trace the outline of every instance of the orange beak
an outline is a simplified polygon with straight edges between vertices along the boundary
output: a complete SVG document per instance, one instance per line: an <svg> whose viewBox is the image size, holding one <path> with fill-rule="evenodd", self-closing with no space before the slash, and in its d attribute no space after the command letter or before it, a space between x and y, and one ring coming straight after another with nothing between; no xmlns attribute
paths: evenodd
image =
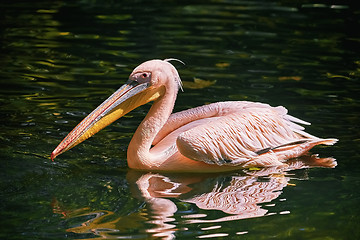
<svg viewBox="0 0 360 240"><path fill-rule="evenodd" d="M155 100L163 94L163 88L158 89L151 87L150 83L139 83L135 81L129 80L92 112L79 123L62 141L51 154L52 161L57 156L89 138L104 128L134 109L148 102Z"/></svg>

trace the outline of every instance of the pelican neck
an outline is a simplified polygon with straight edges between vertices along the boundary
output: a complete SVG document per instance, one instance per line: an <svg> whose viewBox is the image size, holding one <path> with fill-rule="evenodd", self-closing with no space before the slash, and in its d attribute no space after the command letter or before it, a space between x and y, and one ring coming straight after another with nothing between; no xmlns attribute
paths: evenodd
<svg viewBox="0 0 360 240"><path fill-rule="evenodd" d="M171 91L172 89L166 88L164 95L155 100L148 113L138 127L134 134L132 139L129 144L127 156L128 164L131 168L143 169L142 165L147 167L151 166L157 167L159 164L167 159L167 151L160 153L152 154L150 151L153 141L158 133L162 128L165 124L172 112L175 102L177 94L177 89Z"/></svg>

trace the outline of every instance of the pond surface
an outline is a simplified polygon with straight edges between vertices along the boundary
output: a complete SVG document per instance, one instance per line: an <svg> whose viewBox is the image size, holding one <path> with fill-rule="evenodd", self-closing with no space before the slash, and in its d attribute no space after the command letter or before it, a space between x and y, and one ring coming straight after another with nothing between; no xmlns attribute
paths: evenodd
<svg viewBox="0 0 360 240"><path fill-rule="evenodd" d="M1 51L0 55L1 153L0 200L1 220L0 239L193 239L197 238L232 239L360 239L360 162L360 99L360 54L359 10L348 1L317 1L311 0L289 1L155 1L99 1L95 0L63 1L15 1L1 1L0 28ZM315 147L311 153L320 155L292 160L287 168L253 169L224 174L173 174L141 173L127 169L126 150L132 134L148 110L149 105L137 109L70 151L59 156L54 163L49 158L52 151L70 130L123 83L135 66L149 59L180 58L186 65L174 62L185 84L184 92L179 93L175 111L219 101L230 100L258 101L287 107L292 115L313 123L306 128L309 133L322 137L335 137L341 141L330 147ZM194 79L203 79L205 84L193 84Z"/></svg>

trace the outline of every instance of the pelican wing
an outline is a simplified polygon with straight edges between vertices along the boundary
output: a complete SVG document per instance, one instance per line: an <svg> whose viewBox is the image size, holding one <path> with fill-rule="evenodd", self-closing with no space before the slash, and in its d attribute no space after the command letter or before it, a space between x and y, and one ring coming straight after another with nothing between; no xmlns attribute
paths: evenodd
<svg viewBox="0 0 360 240"><path fill-rule="evenodd" d="M316 139L316 138L304 132L302 127L294 122L306 123L301 120L287 115L287 110L283 107L271 107L268 105L261 105L259 106L245 107L236 112L230 112L229 114L218 117L211 121L205 124L197 126L182 133L178 137L176 143L180 153L189 158L211 164L223 165L224 164L233 165L244 164L250 160L275 148L296 142L309 139Z"/></svg>
<svg viewBox="0 0 360 240"><path fill-rule="evenodd" d="M283 107L278 107L274 108L267 104L255 102L243 101L227 101L225 102L218 102L189 109L171 114L171 115L163 127L156 136L154 140L153 145L155 145L172 132L186 125L197 121L198 120L226 116L232 113L237 113L251 109L258 108L263 109L272 109L282 116L291 117L287 115L287 110ZM303 124L310 124L303 121L295 118L292 118L297 122Z"/></svg>

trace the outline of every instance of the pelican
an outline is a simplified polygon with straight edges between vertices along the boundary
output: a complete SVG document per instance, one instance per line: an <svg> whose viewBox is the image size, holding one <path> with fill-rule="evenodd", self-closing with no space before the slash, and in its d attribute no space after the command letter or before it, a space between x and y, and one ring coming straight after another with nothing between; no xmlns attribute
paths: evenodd
<svg viewBox="0 0 360 240"><path fill-rule="evenodd" d="M154 101L148 113L135 132L128 146L127 157L128 166L134 169L152 171L199 172L212 172L229 171L242 168L275 166L285 164L286 160L305 154L313 147L320 144L332 145L338 141L334 138L322 139L306 133L301 125L311 124L287 114L287 109L282 106L272 107L268 104L245 101L231 101L214 103L178 112L172 113L178 91L182 86L180 77L175 67L169 62L173 59L158 60L148 60L136 67L130 75L129 80L78 124L63 140L51 154L51 159L75 146L134 109L149 102Z"/></svg>

